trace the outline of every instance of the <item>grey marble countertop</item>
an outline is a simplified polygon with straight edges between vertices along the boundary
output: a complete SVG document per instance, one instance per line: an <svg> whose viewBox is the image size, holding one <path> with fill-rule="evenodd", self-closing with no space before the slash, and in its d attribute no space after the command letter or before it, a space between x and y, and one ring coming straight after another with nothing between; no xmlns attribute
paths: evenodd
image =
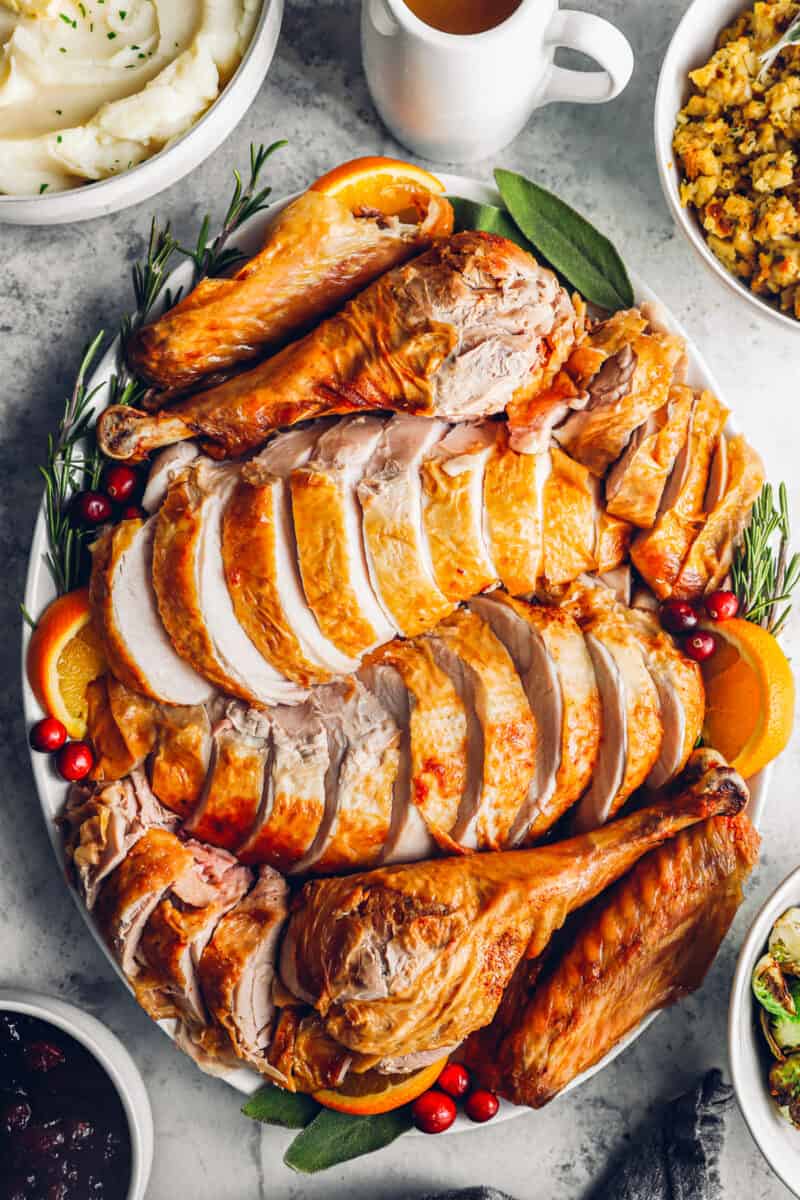
<svg viewBox="0 0 800 1200"><path fill-rule="evenodd" d="M149 1086L158 1133L150 1197L195 1196L202 1200L283 1197L401 1200L447 1185L489 1182L525 1200L582 1197L651 1107L685 1087L708 1065L727 1067L725 1044L727 997L738 945L760 902L800 860L800 827L796 816L800 737L777 764L765 825L763 853L744 906L702 990L655 1022L631 1049L581 1090L537 1113L456 1137L404 1140L378 1155L316 1177L294 1176L280 1161L290 1136L250 1123L239 1115L240 1097L183 1058L126 994L85 928L64 887L44 831L29 766L19 690L19 613L29 542L41 488L36 471L85 342L99 327L113 328L130 300L128 270L142 252L152 208L190 239L206 210L220 216L227 200L231 170L246 163L248 142L286 137L291 144L269 168L277 194L296 189L337 162L365 153L399 153L372 111L360 65L357 4L352 0L289 0L277 56L257 101L231 137L203 166L154 201L103 220L49 229L0 227L0 452L2 464L0 551L2 754L0 785L0 985L21 984L72 999L103 1019L127 1043ZM627 32L636 53L636 73L626 93L613 104L598 107L554 106L542 111L497 161L556 189L603 228L691 331L746 432L765 457L770 478L790 483L795 528L800 532L800 478L795 466L800 437L797 385L800 338L760 320L702 269L670 220L657 181L651 136L652 101L660 61L686 0L593 0L579 5L611 17ZM723 1167L726 1195L774 1200L790 1195L770 1173L737 1112L729 1120ZM800 648L797 622L785 638L790 653ZM493 162L475 165L470 173L489 180Z"/></svg>

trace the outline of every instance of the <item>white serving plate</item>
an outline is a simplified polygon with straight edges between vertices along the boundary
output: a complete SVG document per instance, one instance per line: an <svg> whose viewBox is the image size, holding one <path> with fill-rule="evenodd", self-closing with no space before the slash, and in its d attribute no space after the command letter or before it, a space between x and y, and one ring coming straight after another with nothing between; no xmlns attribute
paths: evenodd
<svg viewBox="0 0 800 1200"><path fill-rule="evenodd" d="M262 85L274 55L282 23L284 0L263 0L262 9L251 39L235 72L208 110L188 130L150 158L118 175L63 191L33 196L0 195L0 223L31 225L49 225L80 221L113 213L150 198L179 180L205 160L225 140L247 111Z"/></svg>
<svg viewBox="0 0 800 1200"><path fill-rule="evenodd" d="M708 246L695 211L681 205L679 192L680 174L672 149L672 141L677 115L689 97L692 88L687 73L706 63L715 49L718 36L746 7L744 0L693 0L679 24L668 47L660 71L654 107L654 134L656 158L662 191L675 222L704 265L724 284L759 315L768 318L795 333L800 332L800 321L783 312L755 293L723 265Z"/></svg>
<svg viewBox="0 0 800 1200"><path fill-rule="evenodd" d="M67 787L57 776L48 756L31 752L31 762L38 793L50 838L59 866L63 869L63 848L54 820L63 806ZM43 556L47 548L45 517L42 504L36 523L31 547L24 600L26 610L36 618L56 594ZM686 340L688 355L688 381L692 386L711 389L724 401L719 388L701 354L693 344L686 330L664 309L664 318L672 329ZM440 174L448 193L483 203L502 203L496 189L469 178L457 175ZM290 196L276 202L249 222L236 241L248 255L260 249L267 220L295 197ZM118 346L115 341L98 365L87 385L89 389L100 386L93 407L98 411L105 405L105 387L115 368ZM605 1057L569 1085L569 1091L594 1075L615 1058L640 1035L657 1014L652 1014L618 1043ZM42 712L28 683L25 665L30 629L23 622L22 661L24 711L28 726L41 718ZM750 817L758 824L764 807L771 770L767 768L751 781ZM242 1068L225 1072L223 1079L244 1094L252 1093L263 1082L252 1070ZM77 904L92 934L125 986L129 986L96 929L80 897L71 889ZM173 293L180 287L190 288L192 278L192 265L184 262L169 278L168 285ZM637 303L648 301L661 304L656 295L642 280L633 277ZM530 1110L503 1101L495 1121L505 1120ZM460 1113L450 1132L479 1128ZM171 1035L172 1022L160 1022L163 1029ZM728 433L737 433L736 425L729 421Z"/></svg>

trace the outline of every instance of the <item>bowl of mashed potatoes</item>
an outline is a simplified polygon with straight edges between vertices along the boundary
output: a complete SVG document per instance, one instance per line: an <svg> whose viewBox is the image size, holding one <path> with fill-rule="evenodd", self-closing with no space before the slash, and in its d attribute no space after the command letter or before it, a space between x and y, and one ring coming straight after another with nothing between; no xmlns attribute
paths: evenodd
<svg viewBox="0 0 800 1200"><path fill-rule="evenodd" d="M192 170L224 140L249 107L262 83L273 56L282 20L283 0L0 0L0 221L30 224L60 223L104 215L151 197Z"/></svg>
<svg viewBox="0 0 800 1200"><path fill-rule="evenodd" d="M656 155L663 191L675 220L704 263L755 310L795 332L800 331L800 36L795 42L795 23L800 20L800 0L693 0L677 29L662 65L655 106Z"/></svg>

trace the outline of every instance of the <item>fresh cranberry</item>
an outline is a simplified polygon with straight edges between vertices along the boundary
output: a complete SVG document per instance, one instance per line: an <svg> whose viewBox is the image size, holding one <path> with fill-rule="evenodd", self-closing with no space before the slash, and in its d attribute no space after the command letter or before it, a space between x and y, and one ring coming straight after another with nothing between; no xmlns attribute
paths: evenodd
<svg viewBox="0 0 800 1200"><path fill-rule="evenodd" d="M64 1130L67 1144L73 1148L79 1148L93 1137L95 1132L94 1127L89 1121L85 1120L70 1118L64 1124Z"/></svg>
<svg viewBox="0 0 800 1200"><path fill-rule="evenodd" d="M669 632L673 634L681 634L689 632L697 626L698 616L692 605L687 602L679 600L669 600L660 605L660 618L662 626Z"/></svg>
<svg viewBox="0 0 800 1200"><path fill-rule="evenodd" d="M78 781L86 777L94 765L94 755L89 745L82 741L69 742L59 750L56 756L56 767L63 779L72 782Z"/></svg>
<svg viewBox="0 0 800 1200"><path fill-rule="evenodd" d="M424 1133L431 1134L437 1134L443 1132L451 1126L456 1116L456 1106L454 1100L443 1092L433 1089L420 1095L412 1106L412 1115L415 1126Z"/></svg>
<svg viewBox="0 0 800 1200"><path fill-rule="evenodd" d="M739 601L734 592L726 590L717 590L705 598L705 609L711 619L716 621L727 620L736 616L739 608Z"/></svg>
<svg viewBox="0 0 800 1200"><path fill-rule="evenodd" d="M716 639L709 633L700 631L690 635L683 640L682 647L684 652L688 657L697 662L704 662L713 654L716 648Z"/></svg>
<svg viewBox="0 0 800 1200"><path fill-rule="evenodd" d="M470 1094L465 1103L464 1108L467 1116L474 1122L483 1123L493 1118L497 1113L499 1106L499 1101L495 1093L485 1089L477 1089Z"/></svg>
<svg viewBox="0 0 800 1200"><path fill-rule="evenodd" d="M12 1145L12 1154L20 1166L46 1169L57 1155L65 1140L63 1131L57 1127L46 1128L39 1125L30 1125L25 1131L17 1135Z"/></svg>
<svg viewBox="0 0 800 1200"><path fill-rule="evenodd" d="M51 753L60 749L66 742L67 732L65 727L58 719L51 717L46 717L35 724L31 729L29 739L31 747L38 752Z"/></svg>
<svg viewBox="0 0 800 1200"><path fill-rule="evenodd" d="M0 1132L4 1132L7 1136L23 1131L29 1124L32 1114L31 1106L25 1100L6 1105L0 1113Z"/></svg>
<svg viewBox="0 0 800 1200"><path fill-rule="evenodd" d="M461 1063L447 1063L436 1081L436 1086L454 1099L458 1099L465 1095L470 1085L470 1076L468 1070Z"/></svg>
<svg viewBox="0 0 800 1200"><path fill-rule="evenodd" d="M123 507L120 513L120 519L122 520L145 519L147 515L143 509L139 506L134 504Z"/></svg>
<svg viewBox="0 0 800 1200"><path fill-rule="evenodd" d="M26 1065L31 1071L45 1073L64 1063L65 1059L64 1053L58 1045L45 1041L34 1041L26 1045L24 1051L24 1057Z"/></svg>
<svg viewBox="0 0 800 1200"><path fill-rule="evenodd" d="M67 1200L69 1193L68 1185L62 1180L51 1185L46 1194L47 1200Z"/></svg>
<svg viewBox="0 0 800 1200"><path fill-rule="evenodd" d="M92 491L77 493L72 503L72 511L76 519L81 523L89 525L98 525L110 519L112 514L112 504L108 497L100 492Z"/></svg>
<svg viewBox="0 0 800 1200"><path fill-rule="evenodd" d="M132 468L123 464L112 464L105 469L104 476L104 488L107 496L117 503L122 503L130 499L138 487L139 478L138 473Z"/></svg>

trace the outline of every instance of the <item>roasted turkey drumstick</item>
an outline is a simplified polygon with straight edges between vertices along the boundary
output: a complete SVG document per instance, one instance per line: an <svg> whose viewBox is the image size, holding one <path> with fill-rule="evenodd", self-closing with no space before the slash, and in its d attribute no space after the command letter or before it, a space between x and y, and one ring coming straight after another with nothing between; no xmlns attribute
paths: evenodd
<svg viewBox="0 0 800 1200"><path fill-rule="evenodd" d="M674 796L584 836L529 851L513 851L390 867L349 878L331 878L307 884L298 899L282 946L280 966L283 983L299 998L314 1006L324 1021L326 1032L356 1053L385 1057L420 1053L456 1044L491 1021L505 989L523 955L537 956L570 913L586 904L631 868L642 855L694 823L716 815L736 815L749 795L742 779L710 750L695 753Z"/></svg>
<svg viewBox="0 0 800 1200"><path fill-rule="evenodd" d="M325 414L388 409L459 420L502 412L515 396L540 389L563 362L574 343L579 317L556 277L515 244L495 235L467 232L439 240L427 253L381 276L338 313L264 363L220 385L177 402L166 411L152 415L118 405L105 410L97 425L101 451L115 459L139 459L161 446L199 435L207 452L216 458L237 457L263 444L274 429Z"/></svg>
<svg viewBox="0 0 800 1200"><path fill-rule="evenodd" d="M719 817L692 827L642 859L630 874L599 900L587 915L571 945L549 975L536 982L529 1004L515 1011L505 1001L493 1024L468 1043L468 1058L481 1083L517 1103L539 1108L603 1056L648 1013L677 1001L700 985L741 901L743 883L757 859L759 839L744 812L732 820ZM503 1016L510 1018L510 1027L504 1027Z"/></svg>
<svg viewBox="0 0 800 1200"><path fill-rule="evenodd" d="M231 278L204 278L178 305L134 335L128 348L128 359L138 375L160 388L184 388L209 373L252 359L268 347L273 347L304 331L384 272L428 247L434 238L451 233L454 213L445 198L424 192L416 199L417 222L408 222L374 212L354 213L340 200L311 189L288 204L268 226L264 247Z"/></svg>

